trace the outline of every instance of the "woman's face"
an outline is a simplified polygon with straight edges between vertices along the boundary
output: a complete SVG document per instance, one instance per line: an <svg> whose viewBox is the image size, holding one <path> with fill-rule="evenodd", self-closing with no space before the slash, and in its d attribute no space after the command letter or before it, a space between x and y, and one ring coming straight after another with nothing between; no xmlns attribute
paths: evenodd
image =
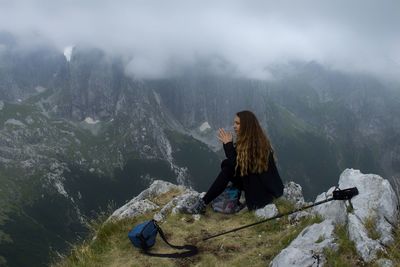
<svg viewBox="0 0 400 267"><path fill-rule="evenodd" d="M237 116L236 115L234 119L234 123L233 127L236 134L237 135L239 134L240 126L240 118Z"/></svg>

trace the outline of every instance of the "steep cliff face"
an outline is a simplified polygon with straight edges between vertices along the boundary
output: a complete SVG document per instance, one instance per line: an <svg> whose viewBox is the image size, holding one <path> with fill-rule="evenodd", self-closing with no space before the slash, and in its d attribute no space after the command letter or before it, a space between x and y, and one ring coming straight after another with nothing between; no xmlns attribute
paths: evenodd
<svg viewBox="0 0 400 267"><path fill-rule="evenodd" d="M40 93L46 88L51 86L54 76L65 64L65 57L54 48L44 44L40 44L32 46L27 46L21 43L17 38L6 32L0 32L0 99L4 101L20 101L24 100L30 96Z"/></svg>
<svg viewBox="0 0 400 267"><path fill-rule="evenodd" d="M396 114L400 114L400 102L399 93L376 79L362 75L347 75L337 72L329 71L315 64L308 64L303 67L296 76L288 77L285 81L288 89L275 96L276 101L313 126L339 149L340 153L338 160L340 168L356 165L365 170L383 173L389 177L398 176L398 170L393 166L398 166L398 156L387 156L387 151L397 151L400 143L393 138L399 135L400 122Z"/></svg>

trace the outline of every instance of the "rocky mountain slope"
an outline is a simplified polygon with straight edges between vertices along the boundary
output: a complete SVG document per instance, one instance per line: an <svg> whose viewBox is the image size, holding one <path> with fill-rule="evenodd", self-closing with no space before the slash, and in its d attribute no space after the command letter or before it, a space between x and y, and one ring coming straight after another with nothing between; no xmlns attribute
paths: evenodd
<svg viewBox="0 0 400 267"><path fill-rule="evenodd" d="M115 137L111 135L116 128L102 126L108 131L95 135L81 126L62 120L47 117L38 109L30 105L5 103L2 114L13 114L3 122L0 136L2 141L0 174L1 188L1 208L0 217L2 236L0 244L2 255L7 255L7 261L12 266L26 265L26 262L12 262L16 259L40 262L48 257L49 245L56 250L65 249L66 243L75 240L77 234L84 235L85 217L93 216L93 211L103 210L112 202L121 205L134 194L141 191L154 179L164 177L168 180L177 183L204 187L217 169L218 157L204 144L180 133L163 129L157 138L150 137L157 150L150 147L148 142L138 148L134 146L136 134ZM197 163L188 161L187 156L209 159ZM23 251L27 240L34 245L35 250ZM139 132L142 139L147 137L146 128L142 127ZM20 258L19 252L33 257ZM90 124L82 122L85 127L94 127Z"/></svg>

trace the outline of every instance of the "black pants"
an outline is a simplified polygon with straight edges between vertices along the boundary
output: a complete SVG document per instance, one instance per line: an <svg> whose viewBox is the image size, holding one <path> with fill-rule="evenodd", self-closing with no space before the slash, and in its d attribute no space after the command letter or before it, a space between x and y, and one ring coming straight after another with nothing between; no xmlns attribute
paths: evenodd
<svg viewBox="0 0 400 267"><path fill-rule="evenodd" d="M238 177L234 176L234 167L226 158L221 164L221 170L220 172L211 186L203 198L205 204L208 204L217 197L223 192L230 181L232 182L234 186L241 190L243 189L243 187L242 180Z"/></svg>

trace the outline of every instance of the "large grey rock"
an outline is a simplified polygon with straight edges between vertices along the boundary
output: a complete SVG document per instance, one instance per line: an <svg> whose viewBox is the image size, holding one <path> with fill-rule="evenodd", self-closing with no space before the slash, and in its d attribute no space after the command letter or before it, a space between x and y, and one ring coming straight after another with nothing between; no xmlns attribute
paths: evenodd
<svg viewBox="0 0 400 267"><path fill-rule="evenodd" d="M378 175L372 174L362 174L359 170L347 169L340 175L339 184L340 188L357 187L359 191L359 195L355 196L352 200L355 214L362 219L368 218L369 216L373 215L385 217L389 222L393 224L397 222L399 213L397 208L398 206L398 200L394 190L393 189L388 180L384 179Z"/></svg>
<svg viewBox="0 0 400 267"><path fill-rule="evenodd" d="M170 201L157 213L153 216L154 220L158 221L162 221L165 220L166 216L171 212L175 214L180 212L194 203L206 193L202 192L204 193L199 193L195 191L190 189L186 189L181 195L175 197Z"/></svg>
<svg viewBox="0 0 400 267"><path fill-rule="evenodd" d="M379 243L379 242L368 237L367 231L362 221L353 214L349 214L348 219L349 219L348 224L348 230L350 239L355 242L356 249L358 253L363 259L364 261L369 262L375 259L378 251L382 251L385 249Z"/></svg>
<svg viewBox="0 0 400 267"><path fill-rule="evenodd" d="M191 190L189 190L182 194L183 195L177 197L175 204L175 206L172 210L172 214L173 212L174 214L182 212L196 203L199 199L200 198L204 196L205 192L201 193Z"/></svg>
<svg viewBox="0 0 400 267"><path fill-rule="evenodd" d="M322 225L328 224L332 226L324 229L321 228L314 232L314 236L309 236L311 227L307 228L285 249L271 262L271 266L320 266L325 262L323 256L318 253L322 252L321 247L313 247L313 243L320 233L331 233L332 238L334 224L348 222L348 228L349 238L355 242L356 249L361 258L366 262L370 262L376 259L379 251L384 250L384 245L390 244L393 240L392 232L393 226L397 223L399 214L397 196L388 181L377 175L369 174L362 174L359 170L347 169L341 174L339 181L339 187L343 189L351 187L357 187L360 194L352 199L353 210L351 214L347 214L347 207L345 201L332 201L315 207L311 210L325 219ZM369 236L364 223L372 217L376 222L376 231L381 235L376 241ZM291 185L286 188L287 199L296 200L297 203L301 203L301 199L297 200L296 199L296 186ZM332 186L328 191L317 196L315 202L321 201L331 197L334 189ZM317 265L316 259L312 257L312 253L319 255L321 262ZM326 246L335 247L335 243L328 241ZM383 266L388 263L382 261ZM321 242L323 244L328 238Z"/></svg>
<svg viewBox="0 0 400 267"><path fill-rule="evenodd" d="M160 180L155 180L150 186L149 188L141 192L138 196L131 200L131 201L135 201L140 200L153 198L159 195L167 192L174 189L183 190L185 190L185 187L176 185L169 182L164 181Z"/></svg>
<svg viewBox="0 0 400 267"><path fill-rule="evenodd" d="M298 267L323 266L326 260L325 259L323 253L324 248L331 248L336 250L337 246L334 242L334 225L332 220L325 220L323 222L309 226L302 231L296 239L291 242L289 246L281 251L273 260L270 264L271 267L291 267L289 266Z"/></svg>
<svg viewBox="0 0 400 267"><path fill-rule="evenodd" d="M173 189L178 189L182 190L185 188L182 186L178 186L168 182L160 180L155 180L150 186L149 188L143 191L137 196L123 206L116 210L106 221L113 220L119 220L125 218L131 218L141 214L143 214L149 211L154 210L159 208L159 206L151 202L149 199L153 198L159 195L167 192Z"/></svg>
<svg viewBox="0 0 400 267"><path fill-rule="evenodd" d="M107 222L111 220L120 220L126 218L132 218L145 213L159 208L159 206L150 201L146 199L142 200L140 200L128 203L123 206L115 211L114 212L107 220Z"/></svg>
<svg viewBox="0 0 400 267"><path fill-rule="evenodd" d="M345 203L344 201L335 201L335 200L313 207L312 211L320 216L325 219L331 219L336 224L341 223L339 224L343 224L346 223L347 219L347 213ZM328 191L318 195L315 201L316 202L322 201L332 197L332 193L335 188L336 187L331 187Z"/></svg>
<svg viewBox="0 0 400 267"><path fill-rule="evenodd" d="M296 208L300 208L307 205L312 203L306 203L304 199L302 191L302 187L298 184L292 181L289 182L284 185L284 192L282 198L287 200L294 204ZM290 215L288 217L290 221L295 222L305 217L311 216L313 214L308 210L302 210L304 211L297 212Z"/></svg>
<svg viewBox="0 0 400 267"><path fill-rule="evenodd" d="M297 208L298 207L301 207L305 203L302 191L302 187L298 184L292 181L289 182L284 185L284 190L282 198L283 198L295 204Z"/></svg>
<svg viewBox="0 0 400 267"><path fill-rule="evenodd" d="M267 219L275 216L278 215L279 212L275 204L270 204L268 205L267 205L263 208L257 209L255 212L256 217L260 218L261 219Z"/></svg>
<svg viewBox="0 0 400 267"><path fill-rule="evenodd" d="M301 211L288 215L288 218L291 223L295 223L300 221L302 219L308 217L313 216L313 213L308 210L305 210Z"/></svg>
<svg viewBox="0 0 400 267"><path fill-rule="evenodd" d="M153 218L157 221L163 221L170 212L175 213L181 212L196 202L201 197L206 193L200 193L182 186L178 186L168 182L160 180L156 180L151 184L149 188L141 192L141 193L126 204L115 211L107 220L119 220L127 217L131 218L150 211L161 208L149 200L171 190L176 189L183 192L181 195L175 197L162 207L161 210L154 214Z"/></svg>
<svg viewBox="0 0 400 267"><path fill-rule="evenodd" d="M378 251L383 249L382 245L387 245L394 241L392 234L393 226L398 221L398 201L395 193L389 182L381 177L373 174L362 174L359 170L347 169L341 175L339 181L340 188L357 187L360 193L351 200L354 208L353 213L348 216L349 220L348 224L348 228L350 239L356 243L357 251L364 261L369 262L375 259ZM366 220L373 218L376 222L376 229L380 235L380 239L374 240L368 237L367 231L364 227Z"/></svg>

